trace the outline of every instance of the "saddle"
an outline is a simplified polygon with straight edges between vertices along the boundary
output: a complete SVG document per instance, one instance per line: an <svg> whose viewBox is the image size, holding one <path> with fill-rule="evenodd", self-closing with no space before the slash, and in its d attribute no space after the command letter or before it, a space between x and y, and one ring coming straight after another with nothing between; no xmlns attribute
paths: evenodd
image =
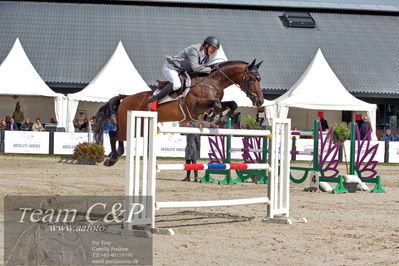
<svg viewBox="0 0 399 266"><path fill-rule="evenodd" d="M181 83L181 87L177 90L170 93L169 92L169 96L174 97L174 98L179 96L182 95L186 88L187 88L191 85L187 83L189 79L187 78L188 74L185 72L180 72L179 74L179 78ZM157 89L159 90L161 90L169 83L171 82L167 81L163 81L157 80L158 84Z"/></svg>
<svg viewBox="0 0 399 266"><path fill-rule="evenodd" d="M182 123L189 122L194 121L194 120L187 105L186 105L184 101L184 97L188 94L191 84L191 79L188 73L186 72L181 72L180 71L179 76L181 82L181 86L178 90L174 91L173 91L167 96L162 99L160 99L159 104L161 104L172 101L177 100L178 100L179 104L179 107L183 114L184 118L179 122L184 122ZM169 81L163 81L157 80L159 86L155 89L158 90L162 90L166 85L170 83Z"/></svg>

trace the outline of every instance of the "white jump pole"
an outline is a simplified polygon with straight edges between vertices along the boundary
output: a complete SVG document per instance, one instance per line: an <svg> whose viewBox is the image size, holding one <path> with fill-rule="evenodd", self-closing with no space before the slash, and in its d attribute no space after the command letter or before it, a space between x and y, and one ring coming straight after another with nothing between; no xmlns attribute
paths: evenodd
<svg viewBox="0 0 399 266"><path fill-rule="evenodd" d="M175 133L186 134L209 135L226 135L247 136L266 136L270 135L270 130L255 130L235 129L213 128L202 128L180 127L168 127L160 126L159 128L158 126L158 131L162 133Z"/></svg>
<svg viewBox="0 0 399 266"><path fill-rule="evenodd" d="M125 220L124 224L126 229L132 230L132 225L149 225L155 229L155 193L156 185L155 181L156 177L155 141L157 121L157 112L128 111L127 127L126 175L125 186L125 195L127 199L125 203L125 210L130 211L130 207L134 204L143 204L145 207L145 212L139 215L132 215L129 211L127 216L134 217L129 221ZM143 196L144 203L141 201L140 196Z"/></svg>

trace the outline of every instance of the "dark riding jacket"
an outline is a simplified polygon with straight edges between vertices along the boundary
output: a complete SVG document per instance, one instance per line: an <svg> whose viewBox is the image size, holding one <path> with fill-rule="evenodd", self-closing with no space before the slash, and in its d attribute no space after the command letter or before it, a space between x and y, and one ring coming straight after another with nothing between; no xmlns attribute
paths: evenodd
<svg viewBox="0 0 399 266"><path fill-rule="evenodd" d="M195 44L186 48L182 51L176 55L172 57L170 56L166 56L167 63L169 64L170 69L173 69L179 72L187 71L188 72L192 71L196 72L205 73L210 73L212 68L202 66L209 61L209 56L206 55L204 49L200 49L202 44Z"/></svg>

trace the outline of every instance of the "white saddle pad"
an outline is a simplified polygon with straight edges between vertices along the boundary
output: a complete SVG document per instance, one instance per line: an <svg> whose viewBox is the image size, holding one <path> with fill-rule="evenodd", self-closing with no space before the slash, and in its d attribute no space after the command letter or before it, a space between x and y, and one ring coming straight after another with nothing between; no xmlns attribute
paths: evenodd
<svg viewBox="0 0 399 266"><path fill-rule="evenodd" d="M184 98L188 93L190 91L190 87L189 87L187 88L186 88L182 95L177 96L177 94L173 94L172 96L168 95L167 95L158 101L158 105L160 105L168 102L175 101L182 97ZM154 95L160 92L159 91L158 89L154 91Z"/></svg>
<svg viewBox="0 0 399 266"><path fill-rule="evenodd" d="M169 102L178 100L180 98L184 98L188 93L190 89L191 85L191 79L189 75L185 72L186 79L185 82L186 89L185 90L182 94L183 95L176 96L172 96L168 95L159 100L158 104L161 105L161 104ZM156 90L155 90L153 94L155 95L159 93L160 90L158 89Z"/></svg>

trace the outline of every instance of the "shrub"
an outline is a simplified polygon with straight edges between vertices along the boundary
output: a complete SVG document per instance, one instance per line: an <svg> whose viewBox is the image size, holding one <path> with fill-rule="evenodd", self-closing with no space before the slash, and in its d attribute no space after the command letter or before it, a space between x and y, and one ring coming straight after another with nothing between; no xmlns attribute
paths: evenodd
<svg viewBox="0 0 399 266"><path fill-rule="evenodd" d="M260 123L256 121L256 119L249 115L248 115L244 117L244 128L251 129L260 129Z"/></svg>
<svg viewBox="0 0 399 266"><path fill-rule="evenodd" d="M96 163L100 163L104 161L104 148L102 145L94 143L80 143L74 147L73 159L77 160L84 163L90 163L94 164Z"/></svg>
<svg viewBox="0 0 399 266"><path fill-rule="evenodd" d="M334 124L333 126L334 132L333 139L333 143L341 142L342 144L345 140L349 140L350 136L350 130L347 126L346 123L342 122L341 124Z"/></svg>

